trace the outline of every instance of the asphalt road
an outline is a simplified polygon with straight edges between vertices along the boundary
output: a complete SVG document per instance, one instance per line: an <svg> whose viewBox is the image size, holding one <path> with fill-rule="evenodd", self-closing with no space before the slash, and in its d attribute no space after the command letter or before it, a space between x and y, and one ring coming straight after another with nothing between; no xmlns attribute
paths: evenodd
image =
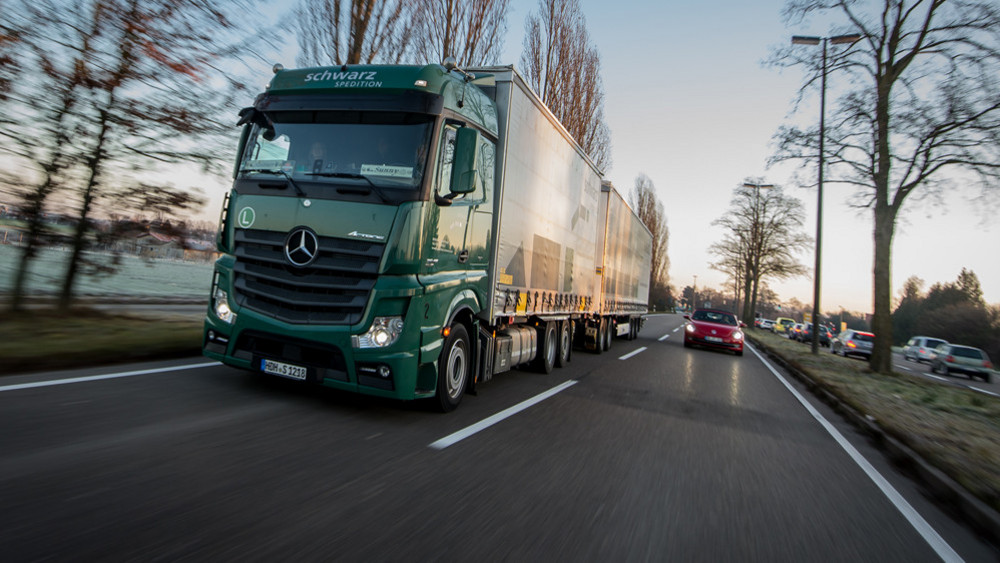
<svg viewBox="0 0 1000 563"><path fill-rule="evenodd" d="M917 485L898 473L849 426L806 394L798 384L772 370L750 349L744 356L682 348L679 315L652 316L637 341L616 340L610 354L575 353L570 366L547 375L518 370L495 378L450 415L437 414L424 405L367 398L239 371L200 359L102 369L0 378L0 553L4 561L85 560L601 561L995 561L1000 553L927 500ZM72 380L100 375L123 375L104 379Z"/></svg>

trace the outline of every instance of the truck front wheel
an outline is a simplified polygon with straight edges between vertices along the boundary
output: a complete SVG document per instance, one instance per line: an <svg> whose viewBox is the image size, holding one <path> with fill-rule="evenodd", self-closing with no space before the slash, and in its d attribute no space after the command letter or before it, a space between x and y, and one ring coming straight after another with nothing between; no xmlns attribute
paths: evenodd
<svg viewBox="0 0 1000 563"><path fill-rule="evenodd" d="M456 324L451 327L450 335L446 338L439 362L439 371L437 385L437 396L440 409L444 412L450 412L458 406L463 398L469 374L471 357L470 350L470 342L467 330L460 324Z"/></svg>

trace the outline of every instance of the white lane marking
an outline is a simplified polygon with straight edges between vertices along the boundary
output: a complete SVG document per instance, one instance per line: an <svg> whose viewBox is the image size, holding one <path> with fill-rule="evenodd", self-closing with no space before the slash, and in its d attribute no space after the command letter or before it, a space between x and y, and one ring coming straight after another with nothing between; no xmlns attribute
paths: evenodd
<svg viewBox="0 0 1000 563"><path fill-rule="evenodd" d="M947 378L927 373L922 374L922 375L941 381L946 382L951 381Z"/></svg>
<svg viewBox="0 0 1000 563"><path fill-rule="evenodd" d="M679 331L681 327L676 327L678 328L675 328L672 332L676 333L677 332Z"/></svg>
<svg viewBox="0 0 1000 563"><path fill-rule="evenodd" d="M771 365L753 346L749 347L771 372L781 382L866 474L938 555L942 560L950 562L959 562L963 560L947 543L899 493L892 486L843 436L839 431L835 428L779 373Z"/></svg>
<svg viewBox="0 0 1000 563"><path fill-rule="evenodd" d="M640 348L620 357L619 356L619 360L626 360L646 350L648 348L646 347L640 347Z"/></svg>
<svg viewBox="0 0 1000 563"><path fill-rule="evenodd" d="M911 368L897 364L896 363L895 367L906 371L913 371Z"/></svg>
<svg viewBox="0 0 1000 563"><path fill-rule="evenodd" d="M662 341L661 342L669 338L670 336L671 335L667 334L658 339L658 341Z"/></svg>
<svg viewBox="0 0 1000 563"><path fill-rule="evenodd" d="M967 385L965 386L970 389L978 392L996 397L1000 397L1000 394L985 390L975 387Z"/></svg>
<svg viewBox="0 0 1000 563"><path fill-rule="evenodd" d="M569 380L562 384L493 415L479 422L431 443L429 447L435 449L442 450L489 427L494 425L576 384L577 380Z"/></svg>
<svg viewBox="0 0 1000 563"><path fill-rule="evenodd" d="M220 361L203 363L180 366L123 372L118 373L53 380L29 383L0 386L0 392L42 387L79 383L102 380L135 376L161 373L221 365Z"/></svg>

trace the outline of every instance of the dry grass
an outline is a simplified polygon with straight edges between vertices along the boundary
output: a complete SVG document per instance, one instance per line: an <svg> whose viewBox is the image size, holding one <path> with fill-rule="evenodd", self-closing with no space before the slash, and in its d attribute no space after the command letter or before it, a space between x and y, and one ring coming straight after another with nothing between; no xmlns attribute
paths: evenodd
<svg viewBox="0 0 1000 563"><path fill-rule="evenodd" d="M41 310L32 310L16 317L5 311L0 319L0 374L8 374L32 370L56 369L200 354L202 326L201 318L168 314L133 316L103 313L91 310L74 310L71 315L61 315Z"/></svg>
<svg viewBox="0 0 1000 563"><path fill-rule="evenodd" d="M900 374L882 375L871 372L866 361L835 356L825 348L819 356L812 355L808 345L794 342L773 334L754 330L751 337L770 349L857 411L874 419L883 430L905 444L993 508L1000 510L1000 399L955 386Z"/></svg>

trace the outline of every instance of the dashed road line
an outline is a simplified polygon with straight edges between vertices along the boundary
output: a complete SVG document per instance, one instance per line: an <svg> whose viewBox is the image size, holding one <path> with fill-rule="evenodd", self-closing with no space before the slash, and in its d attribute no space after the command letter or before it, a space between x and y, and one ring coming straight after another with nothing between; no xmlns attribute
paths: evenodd
<svg viewBox="0 0 1000 563"><path fill-rule="evenodd" d="M975 387L967 385L966 386L966 387L974 391L985 394L995 397L1000 397L1000 394L985 390Z"/></svg>
<svg viewBox="0 0 1000 563"><path fill-rule="evenodd" d="M661 342L669 338L670 336L671 335L667 334L658 339L658 341L662 341Z"/></svg>
<svg viewBox="0 0 1000 563"><path fill-rule="evenodd" d="M483 420L429 444L432 449L442 450L481 431L494 425L542 401L551 397L576 384L577 380L569 380L551 389L497 413Z"/></svg>
<svg viewBox="0 0 1000 563"><path fill-rule="evenodd" d="M642 347L640 348L620 357L619 356L619 360L626 360L648 349L646 348L648 347Z"/></svg>

